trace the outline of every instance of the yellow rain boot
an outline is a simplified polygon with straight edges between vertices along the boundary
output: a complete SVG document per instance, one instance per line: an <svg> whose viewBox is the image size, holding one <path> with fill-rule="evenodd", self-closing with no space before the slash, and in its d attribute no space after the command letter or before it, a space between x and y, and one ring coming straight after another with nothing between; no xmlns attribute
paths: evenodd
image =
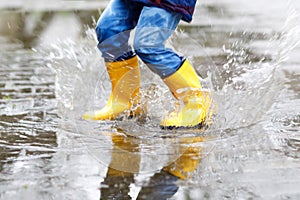
<svg viewBox="0 0 300 200"><path fill-rule="evenodd" d="M175 73L168 77L164 79L164 81L176 99L183 103L179 107L162 120L160 124L161 128L173 129L174 128L201 128L205 123L206 118L208 114L211 102L210 95L208 91L203 91L200 82L196 73L190 63L186 59L180 68Z"/></svg>
<svg viewBox="0 0 300 200"><path fill-rule="evenodd" d="M137 55L127 60L114 62L106 62L107 71L112 85L112 90L108 101L105 107L100 110L86 112L83 116L84 119L97 120L113 120L121 114L124 114L124 111L128 111L128 117L139 114L139 107L134 111L129 111L133 105L135 106L139 103L140 97L139 98L140 84L140 72L138 64L138 60Z"/></svg>

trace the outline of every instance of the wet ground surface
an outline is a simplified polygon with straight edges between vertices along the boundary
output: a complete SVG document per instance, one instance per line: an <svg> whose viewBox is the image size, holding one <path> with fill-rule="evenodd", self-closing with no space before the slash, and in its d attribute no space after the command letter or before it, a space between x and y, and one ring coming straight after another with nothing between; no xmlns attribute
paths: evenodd
<svg viewBox="0 0 300 200"><path fill-rule="evenodd" d="M300 4L293 1L286 2L276 1L223 1L199 2L193 23L189 25L183 23L179 28L185 32L177 31L169 43L173 48L188 56L199 74L204 78L203 82L213 92L217 113L211 126L203 132L191 131L172 132L160 130L157 126L162 113L169 109L172 98L160 79L152 74L142 64L142 90L149 104L149 114L143 121L127 120L120 122L89 122L79 119L83 112L89 109L103 105L109 93L109 85L100 56L95 46L93 31L81 24L93 24L88 15L98 15L87 6L86 11L72 11L46 12L31 11L25 15L17 9L1 9L0 69L0 199L197 199L299 199L300 171L300 73L299 16ZM72 24L66 32L66 24ZM14 22L22 23L15 27Z"/></svg>

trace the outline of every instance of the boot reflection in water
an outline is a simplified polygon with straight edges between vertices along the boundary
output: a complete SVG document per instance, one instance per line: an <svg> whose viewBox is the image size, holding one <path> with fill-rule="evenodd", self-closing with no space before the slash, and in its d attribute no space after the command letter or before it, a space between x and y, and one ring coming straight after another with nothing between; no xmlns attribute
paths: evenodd
<svg viewBox="0 0 300 200"><path fill-rule="evenodd" d="M191 178L197 167L200 161L200 156L201 148L195 144L203 141L203 137L196 137L194 138L182 138L180 143L180 147L181 155L178 159L166 166L158 173L154 174L147 185L143 187L139 193L138 199L150 200L154 200L158 199L162 200L164 199L168 199L175 195L178 189L178 185L176 184L178 180L186 180Z"/></svg>
<svg viewBox="0 0 300 200"><path fill-rule="evenodd" d="M112 135L113 148L111 161L105 178L101 185L100 192L101 190L101 199L131 199L130 192L130 186L134 184L142 189L138 193L137 199L154 200L158 199L162 200L171 198L178 190L177 180L185 180L192 177L193 173L196 169L200 161L200 155L201 149L197 144L203 142L203 137L187 138L181 138L179 141L179 146L181 154L175 161L166 166L160 171L153 175L147 183L135 183L134 177L139 174L140 167L140 163L142 159L139 147L141 141L137 139L118 135Z"/></svg>
<svg viewBox="0 0 300 200"><path fill-rule="evenodd" d="M135 0L111 0L107 7L100 17L97 24L96 30L98 41L98 47L101 52L106 64L107 71L112 85L112 89L110 97L105 107L100 110L88 112L84 114L83 118L94 120L112 120L125 115L130 116L134 116L140 113L139 105L140 101L139 90L140 92L140 73L138 63L138 57L156 74L161 77L177 100L182 102L182 106L169 114L161 121L160 126L163 128L178 128L182 127L189 128L194 127L198 128L204 125L211 102L209 92L205 92L202 88L198 77L194 69L187 59L180 56L171 49L166 48L164 44L177 27L180 20L190 22L195 8L196 0L164 0L162 4L161 1ZM133 49L128 43L131 30L136 29L133 41Z"/></svg>

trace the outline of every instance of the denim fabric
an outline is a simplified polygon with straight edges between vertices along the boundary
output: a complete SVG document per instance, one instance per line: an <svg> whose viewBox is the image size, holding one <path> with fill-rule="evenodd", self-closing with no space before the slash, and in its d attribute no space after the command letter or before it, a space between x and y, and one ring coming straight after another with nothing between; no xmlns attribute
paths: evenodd
<svg viewBox="0 0 300 200"><path fill-rule="evenodd" d="M181 65L184 59L171 50L165 47L164 43L169 38L176 28L182 16L181 14L168 11L160 8L143 6L144 5L128 0L112 0L99 19L96 29L97 37L99 42L98 47L101 52L104 59L110 62L127 59L137 54L140 58L150 69L161 77L164 78L174 73ZM133 49L131 46L128 41L129 41L131 30L136 28L133 40Z"/></svg>
<svg viewBox="0 0 300 200"><path fill-rule="evenodd" d="M130 0L133 2L138 2L151 7L157 7L165 9L171 12L180 13L182 14L182 20L188 22L192 21L192 17L195 9L196 1L198 0Z"/></svg>
<svg viewBox="0 0 300 200"><path fill-rule="evenodd" d="M101 15L97 23L96 30L97 37L98 41L98 47L101 52L104 59L109 62L116 61L132 57L134 53L128 43L130 32L136 25L138 21L140 13L142 9L142 5L135 3L130 3L130 0L112 0L108 5L105 10Z"/></svg>

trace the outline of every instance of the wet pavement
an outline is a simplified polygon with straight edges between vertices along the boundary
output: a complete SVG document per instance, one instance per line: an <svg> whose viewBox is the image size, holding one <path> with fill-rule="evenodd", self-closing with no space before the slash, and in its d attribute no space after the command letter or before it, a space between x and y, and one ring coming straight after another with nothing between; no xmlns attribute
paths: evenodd
<svg viewBox="0 0 300 200"><path fill-rule="evenodd" d="M217 112L210 127L204 131L161 131L157 124L164 113L171 109L172 96L159 78L155 76L141 62L143 100L149 104L146 118L109 122L92 122L81 120L83 111L103 106L109 94L110 86L96 44L92 27L98 15L98 8L91 10L95 2L87 3L85 7L78 3L83 9L74 11L74 4L68 3L69 8L62 10L59 2L53 3L51 12L41 5L34 7L26 6L18 1L1 3L0 18L0 59L0 199L179 199L299 199L300 169L300 61L298 56L300 52L300 31L299 16L300 4L295 1L245 1L213 0L199 3L192 24L182 23L168 45L187 56L203 79L204 86L213 91L214 102Z"/></svg>

